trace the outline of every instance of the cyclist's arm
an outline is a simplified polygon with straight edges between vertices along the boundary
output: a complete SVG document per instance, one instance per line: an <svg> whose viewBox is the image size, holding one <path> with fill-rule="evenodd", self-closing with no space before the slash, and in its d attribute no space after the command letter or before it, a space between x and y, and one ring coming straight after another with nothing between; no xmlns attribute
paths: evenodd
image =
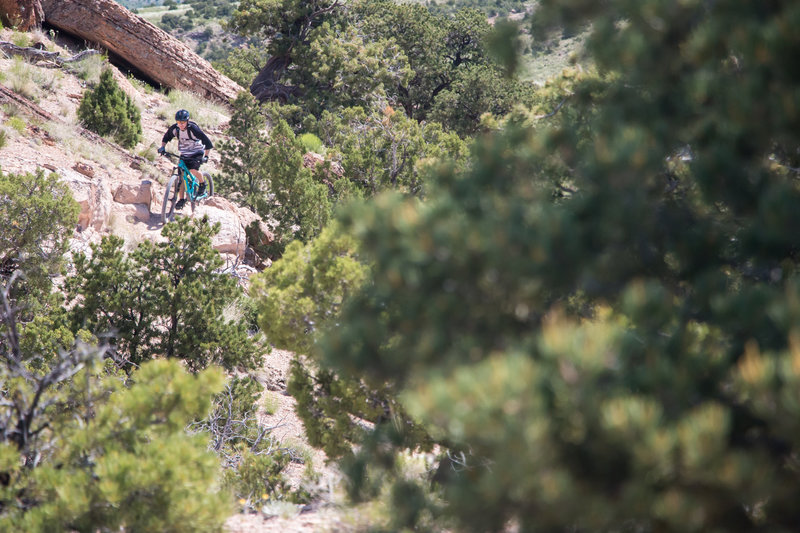
<svg viewBox="0 0 800 533"><path fill-rule="evenodd" d="M173 131L176 126L174 125L170 126L164 135L162 139L162 147L163 147L175 137L175 135Z"/></svg>

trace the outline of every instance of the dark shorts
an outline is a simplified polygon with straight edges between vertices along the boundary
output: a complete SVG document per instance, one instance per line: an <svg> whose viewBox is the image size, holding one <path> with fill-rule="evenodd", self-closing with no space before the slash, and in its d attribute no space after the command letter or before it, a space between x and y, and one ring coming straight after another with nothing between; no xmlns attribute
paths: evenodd
<svg viewBox="0 0 800 533"><path fill-rule="evenodd" d="M187 167L191 170L196 170L200 168L204 156L204 152L200 152L200 153L188 156L181 155L181 159L183 159Z"/></svg>

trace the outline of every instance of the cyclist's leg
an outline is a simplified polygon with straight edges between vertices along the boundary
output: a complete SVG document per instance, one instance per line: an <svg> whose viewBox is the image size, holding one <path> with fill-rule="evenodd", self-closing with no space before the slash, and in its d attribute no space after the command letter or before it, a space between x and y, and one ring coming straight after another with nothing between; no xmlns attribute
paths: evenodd
<svg viewBox="0 0 800 533"><path fill-rule="evenodd" d="M205 181L199 169L202 163L203 152L186 158L185 159L185 163L187 167L191 172L195 179L198 184L201 184Z"/></svg>
<svg viewBox="0 0 800 533"><path fill-rule="evenodd" d="M199 169L191 169L191 171L194 176L198 182L198 183L202 183L204 182L204 178L201 173Z"/></svg>
<svg viewBox="0 0 800 533"><path fill-rule="evenodd" d="M185 184L181 184L179 188L179 199L185 201L186 193L186 188Z"/></svg>

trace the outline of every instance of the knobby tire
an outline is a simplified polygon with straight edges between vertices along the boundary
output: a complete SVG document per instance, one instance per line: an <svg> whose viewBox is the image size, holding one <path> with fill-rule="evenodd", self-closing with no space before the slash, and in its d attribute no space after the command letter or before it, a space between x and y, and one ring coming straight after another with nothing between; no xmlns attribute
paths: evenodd
<svg viewBox="0 0 800 533"><path fill-rule="evenodd" d="M210 174L206 172L202 173L206 183L206 189L205 198L211 198L214 194L214 183L212 178Z"/></svg>
<svg viewBox="0 0 800 533"><path fill-rule="evenodd" d="M180 176L172 174L166 187L164 196L164 200L162 204L162 223L166 224L169 221L173 220L175 212L175 205L177 202L179 194L179 188L182 184L182 180Z"/></svg>

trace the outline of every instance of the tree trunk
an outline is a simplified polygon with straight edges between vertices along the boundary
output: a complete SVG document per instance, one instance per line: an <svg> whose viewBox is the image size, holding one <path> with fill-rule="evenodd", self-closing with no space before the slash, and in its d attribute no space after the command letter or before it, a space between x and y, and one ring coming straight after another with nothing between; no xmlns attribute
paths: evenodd
<svg viewBox="0 0 800 533"><path fill-rule="evenodd" d="M170 88L190 91L226 103L235 98L238 93L244 89L228 78L215 71L207 61L196 54L180 41L111 0L42 0L45 22L67 33L98 44L130 64L154 81Z"/></svg>
<svg viewBox="0 0 800 533"><path fill-rule="evenodd" d="M36 27L40 26L44 18L42 6L40 0L0 0L0 20L6 26L13 27L21 31L26 32Z"/></svg>
<svg viewBox="0 0 800 533"><path fill-rule="evenodd" d="M251 84L250 89L251 93L259 100L263 102L272 101L279 101L285 103L289 97L297 95L300 91L297 87L281 84L277 80L281 78L292 61L290 55L285 55L275 56L271 57Z"/></svg>

